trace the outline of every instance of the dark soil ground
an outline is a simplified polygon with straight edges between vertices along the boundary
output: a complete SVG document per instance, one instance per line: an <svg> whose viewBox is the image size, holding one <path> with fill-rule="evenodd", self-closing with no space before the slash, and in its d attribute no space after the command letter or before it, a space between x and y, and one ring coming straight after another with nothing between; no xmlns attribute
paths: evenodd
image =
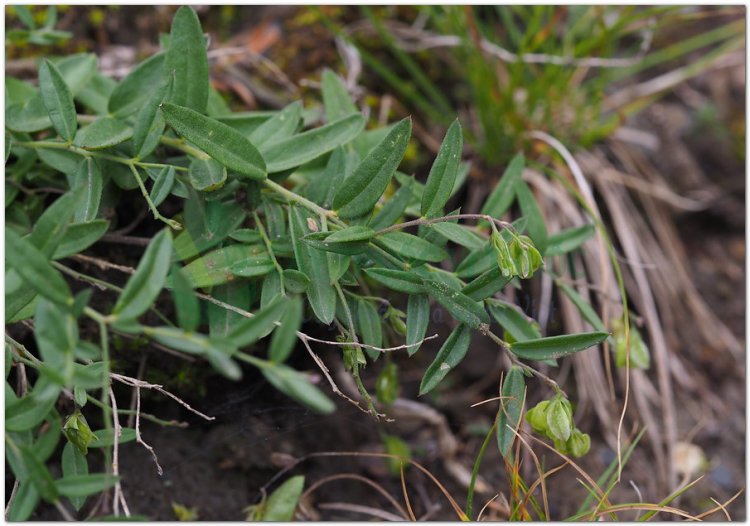
<svg viewBox="0 0 750 526"><path fill-rule="evenodd" d="M321 418L276 392L254 369L246 369L243 381L232 385L206 372L201 364L187 365L151 349L123 349L114 356L131 373L135 375L142 356L147 355L144 379L161 383L215 420L207 423L163 397L144 392L143 410L163 418L189 422L186 429L142 423L143 438L153 447L165 472L160 477L147 450L133 442L120 446L120 464L124 491L132 513L158 520L174 520L173 502L195 509L200 520L243 520L246 506L259 502L263 489L274 490L273 478L292 461L319 452L383 452L382 433L397 435L408 443L416 460L424 465L463 508L467 489L450 470L440 452L440 430L411 415L390 423L378 423L339 399L337 413ZM745 339L745 180L743 163L729 148L706 146L705 136L682 137L712 181L727 190L726 198L709 210L681 215L676 224L689 257L692 277L709 305L743 343ZM733 410L729 418L709 417L692 441L703 449L710 463L705 479L678 504L692 511L711 508L710 496L722 502L745 486L745 368L726 353L706 356L705 379ZM464 363L446 379L446 387L437 395L421 400L442 412L459 444L455 459L469 471L498 409L492 404L469 408L473 404L497 395L500 369L495 350L477 336ZM88 8L74 8L60 18L90 49L109 50L113 44L148 50L159 31L167 31L172 8L124 8L104 8L107 20L98 30L81 13L90 15ZM326 520L362 520L367 515L328 507L324 503L349 503L397 513L391 504L366 485L349 479L322 484L303 504L310 518ZM387 462L366 457L334 457L312 457L297 464L288 474L305 474L306 486L330 476L354 472L374 479L403 504L400 477L389 472ZM209 22L217 25L222 40L282 23L286 9L231 10L218 7L199 12ZM406 486L415 515L433 520L456 520L456 515L436 484L413 467L406 471ZM586 494L570 468L548 480L557 490L550 493L551 516L558 518L574 513ZM413 359L399 358L404 398L415 400L422 372L439 346L429 341ZM501 457L491 443L480 472L490 491L478 494L475 507L480 507L496 493L508 491ZM629 483L650 479L650 451L645 446L637 451L623 476L624 486L612 495L615 502L638 500ZM595 430L590 430L593 441L592 450L580 463L595 478L614 457L614 452L599 439ZM305 64L292 61L301 72L289 74L295 80L338 59L328 36L312 58L305 54ZM138 259L138 249L125 248L99 255L129 264ZM678 160L670 163L670 150L659 152L659 166L679 178ZM300 370L317 371L306 353L299 352L292 365ZM728 508L735 520L745 519L744 495ZM54 508L41 508L33 520L59 520ZM337 360L332 349L318 349L327 363ZM117 399L127 404L131 392L120 390ZM448 328L437 323L430 331L444 334ZM90 498L82 516L99 503ZM486 515L503 519L497 507ZM541 459L552 465L557 461L549 454ZM123 27L132 23L140 30L136 33ZM372 386L374 379L365 373L365 382ZM646 495L652 502L665 495ZM300 34L283 35L293 42ZM133 234L149 236L147 229ZM389 298L398 305L403 299Z"/></svg>

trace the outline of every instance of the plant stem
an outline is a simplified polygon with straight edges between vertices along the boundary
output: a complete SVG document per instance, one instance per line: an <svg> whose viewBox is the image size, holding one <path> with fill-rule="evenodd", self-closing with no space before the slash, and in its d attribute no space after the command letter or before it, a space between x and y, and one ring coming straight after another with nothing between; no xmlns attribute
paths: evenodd
<svg viewBox="0 0 750 526"><path fill-rule="evenodd" d="M457 219L483 219L502 228L513 229L512 224L493 218L492 216L484 214L458 214L428 219L423 217L394 225L376 231L375 236L379 236L390 232L403 229L408 227L421 225L428 226L437 223L451 221Z"/></svg>
<svg viewBox="0 0 750 526"><path fill-rule="evenodd" d="M272 191L283 196L289 201L294 202L304 207L318 215L322 215L332 219L337 226L347 226L335 219L336 216L334 211L328 210L305 198L285 188L281 185L269 179L265 179L261 183Z"/></svg>
<svg viewBox="0 0 750 526"><path fill-rule="evenodd" d="M172 147L196 158L205 160L210 159L210 156L204 152L185 143L185 140L163 136L160 139L160 143Z"/></svg>
<svg viewBox="0 0 750 526"><path fill-rule="evenodd" d="M182 225L177 221L164 217L158 210L151 199L139 174L133 162L129 162L128 164L138 184L142 194L153 214L155 219L163 222L173 229L178 230L182 230Z"/></svg>
<svg viewBox="0 0 750 526"><path fill-rule="evenodd" d="M279 276L282 295L286 295L284 281L283 269L276 259L271 242L257 213L253 212L255 223L258 228L259 232Z"/></svg>

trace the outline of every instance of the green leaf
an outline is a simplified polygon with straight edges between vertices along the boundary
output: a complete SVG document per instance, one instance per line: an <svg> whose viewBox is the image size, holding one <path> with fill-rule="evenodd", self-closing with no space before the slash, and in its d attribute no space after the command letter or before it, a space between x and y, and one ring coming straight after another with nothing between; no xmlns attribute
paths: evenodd
<svg viewBox="0 0 750 526"><path fill-rule="evenodd" d="M125 118L139 111L146 105L153 93L150 89L144 89L145 86L151 87L160 85L164 77L165 67L165 53L158 53L148 58L137 66L124 78L119 82L112 92L108 104L109 113L116 118Z"/></svg>
<svg viewBox="0 0 750 526"><path fill-rule="evenodd" d="M303 273L294 269L284 269L283 273L285 285L288 291L295 293L302 293L306 292L310 285L310 279Z"/></svg>
<svg viewBox="0 0 750 526"><path fill-rule="evenodd" d="M364 118L359 114L354 114L333 122L274 143L261 149L269 173L275 173L300 166L354 139L364 128Z"/></svg>
<svg viewBox="0 0 750 526"><path fill-rule="evenodd" d="M34 336L42 359L46 367L54 368L65 381L64 387L69 383L73 375L74 353L78 340L78 325L76 319L64 310L46 300L42 299L37 305L35 320L35 329Z"/></svg>
<svg viewBox="0 0 750 526"><path fill-rule="evenodd" d="M228 126L214 119L206 117L191 109L168 103L162 103L161 109L166 121L176 132L196 145L216 160L228 168L251 179L262 180L267 177L265 161L254 145L240 133Z"/></svg>
<svg viewBox="0 0 750 526"><path fill-rule="evenodd" d="M365 226L357 225L359 226L350 226L337 231L329 235L326 239L327 242L332 243L344 243L360 241L369 241L374 236L375 232L372 228Z"/></svg>
<svg viewBox="0 0 750 526"><path fill-rule="evenodd" d="M98 65L98 60L95 54L89 53L79 53L61 59L54 62L71 93L74 97L92 80L96 73Z"/></svg>
<svg viewBox="0 0 750 526"><path fill-rule="evenodd" d="M315 386L310 382L307 376L282 364L273 364L273 366L260 368L264 376L275 388L306 406L319 413L326 414L332 413L335 409L335 404Z"/></svg>
<svg viewBox="0 0 750 526"><path fill-rule="evenodd" d="M150 193L150 197L155 206L159 206L169 195L172 190L175 180L175 169L173 166L163 167L157 176Z"/></svg>
<svg viewBox="0 0 750 526"><path fill-rule="evenodd" d="M56 398L51 397L41 402L35 396L26 396L17 400L7 403L5 410L5 427L6 431L15 431L19 432L28 430L33 428L45 419L50 410L54 405Z"/></svg>
<svg viewBox="0 0 750 526"><path fill-rule="evenodd" d="M527 219L527 229L529 236L540 253L545 254L548 241L548 236L542 213L530 188L521 178L515 182L514 186L521 210L522 215Z"/></svg>
<svg viewBox="0 0 750 526"><path fill-rule="evenodd" d="M545 256L552 256L559 255L574 251L581 246L587 241L594 236L596 229L594 225L588 224L580 227L571 228L557 233L549 237Z"/></svg>
<svg viewBox="0 0 750 526"><path fill-rule="evenodd" d="M200 288L223 284L233 280L235 275L252 276L260 276L272 271L274 266L265 248L259 245L246 245L239 244L228 246L211 252L202 257L195 260L183 268L190 283L195 288Z"/></svg>
<svg viewBox="0 0 750 526"><path fill-rule="evenodd" d="M7 519L9 522L16 522L27 521L37 506L40 498L39 492L34 485L29 481L22 481L19 485L15 498L12 503Z"/></svg>
<svg viewBox="0 0 750 526"><path fill-rule="evenodd" d="M520 180L524 168L525 162L523 154L519 153L511 160L499 182L494 189L486 201L481 211L482 214L489 215L497 219L506 212L513 202L516 196L515 185L516 181Z"/></svg>
<svg viewBox="0 0 750 526"><path fill-rule="evenodd" d="M510 350L520 358L539 361L547 359L560 357L584 350L605 340L610 335L605 332L592 332L550 337L513 343Z"/></svg>
<svg viewBox="0 0 750 526"><path fill-rule="evenodd" d="M490 319L482 303L478 303L467 296L443 283L435 280L423 280L424 289L431 295L458 321L465 324L474 329L482 330L482 325L489 325Z"/></svg>
<svg viewBox="0 0 750 526"><path fill-rule="evenodd" d="M413 189L414 183L414 178L408 178L405 184L401 186L391 198L386 201L381 209L370 221L370 225L373 229L378 230L391 226L403 216L406 209L414 197Z"/></svg>
<svg viewBox="0 0 750 526"><path fill-rule="evenodd" d="M407 349L409 356L417 352L421 344L420 342L424 339L430 320L430 304L429 297L425 294L411 294L408 299L407 307L406 328L406 345L410 346Z"/></svg>
<svg viewBox="0 0 750 526"><path fill-rule="evenodd" d="M54 482L58 492L62 495L69 497L83 497L102 492L116 484L119 478L109 474L99 473L101 474L84 474L67 476Z"/></svg>
<svg viewBox="0 0 750 526"><path fill-rule="evenodd" d="M250 307L250 287L249 282L243 280L218 286L212 289L212 296L216 299L239 309L247 311ZM209 330L211 336L222 338L226 336L233 326L243 320L244 316L213 303L208 303L208 310Z"/></svg>
<svg viewBox="0 0 750 526"><path fill-rule="evenodd" d="M284 362L289 357L295 346L297 339L297 331L301 328L303 313L303 303L300 298L294 297L288 303L280 319L281 326L274 331L269 346L269 360L276 362Z"/></svg>
<svg viewBox="0 0 750 526"><path fill-rule="evenodd" d="M66 233L70 219L75 214L77 201L84 193L82 188L75 188L74 190L65 194L59 198L50 206L45 210L37 220L33 230L27 240L44 254L48 257L52 255L61 241L62 236Z"/></svg>
<svg viewBox="0 0 750 526"><path fill-rule="evenodd" d="M39 74L39 80L41 96L54 128L61 137L67 141L72 141L75 137L77 126L77 117L73 97L58 68L45 58L40 65Z"/></svg>
<svg viewBox="0 0 750 526"><path fill-rule="evenodd" d="M465 286L461 292L476 301L481 301L492 296L496 293L501 290L510 282L512 278L503 276L499 267L495 265L487 271L483 273Z"/></svg>
<svg viewBox="0 0 750 526"><path fill-rule="evenodd" d="M19 132L24 132L29 133L44 130L52 126L52 122L41 95L37 95L25 101L12 104L6 108L6 113L5 122L8 129Z"/></svg>
<svg viewBox="0 0 750 526"><path fill-rule="evenodd" d="M378 241L389 250L396 254L405 258L409 258L422 261L436 262L440 262L449 257L447 252L442 248L414 235L403 232L391 232L378 237Z"/></svg>
<svg viewBox="0 0 750 526"><path fill-rule="evenodd" d="M175 266L172 270L171 274L172 278L172 295L174 300L178 323L179 327L189 332L195 331L200 323L200 307L198 299L193 290L190 283L180 268Z"/></svg>
<svg viewBox="0 0 750 526"><path fill-rule="evenodd" d="M439 150L436 158L432 166L422 195L421 210L422 216L430 218L443 215L443 208L450 197L457 175L463 147L463 139L462 130L458 120L455 120L449 128Z"/></svg>
<svg viewBox="0 0 750 526"><path fill-rule="evenodd" d="M588 302L572 288L566 284L556 279L556 283L560 289L564 292L573 303L587 322L597 331L603 332L607 332L604 324L601 319Z"/></svg>
<svg viewBox="0 0 750 526"><path fill-rule="evenodd" d="M245 347L263 338L272 332L281 318L284 312L289 306L289 298L281 296L259 311L251 318L243 318L243 320L235 324L230 330L227 337L233 344L240 348Z"/></svg>
<svg viewBox="0 0 750 526"><path fill-rule="evenodd" d="M517 429L520 421L525 393L525 384L523 372L520 367L513 366L504 380L501 391L502 396L498 415L497 434L498 445L500 452L503 457L508 457L513 443L515 439L515 433L508 428L510 426L513 430Z"/></svg>
<svg viewBox="0 0 750 526"><path fill-rule="evenodd" d="M492 315L508 334L517 342L540 339L541 335L534 321L521 312L519 308L515 305L497 300L491 302L490 311Z"/></svg>
<svg viewBox="0 0 750 526"><path fill-rule="evenodd" d="M370 268L365 270L366 274L378 282L393 290L410 294L417 294L424 293L424 288L422 285L422 279L417 275L411 272L397 270L384 268Z"/></svg>
<svg viewBox="0 0 750 526"><path fill-rule="evenodd" d="M171 91L172 85L173 77L169 77L169 81L161 85L152 95L139 110L135 119L133 131L132 144L132 149L135 158L141 159L147 156L158 146L160 138L164 130L165 124L164 118L159 111L159 107L167 98Z"/></svg>
<svg viewBox="0 0 750 526"><path fill-rule="evenodd" d="M21 445L19 447L23 461L28 473L29 479L34 485L42 498L49 502L56 502L59 498L59 493L56 487L55 482L45 465L40 461L29 446Z"/></svg>
<svg viewBox="0 0 750 526"><path fill-rule="evenodd" d="M310 285L306 293L311 307L317 318L324 324L330 324L335 316L336 294L331 282L331 277L329 271L328 260L325 253L315 249L300 241L302 237L310 232L307 220L311 216L297 206L289 206L289 223L295 257L298 269L310 278Z"/></svg>
<svg viewBox="0 0 750 526"><path fill-rule="evenodd" d="M164 286L171 259L172 249L172 235L168 229L164 229L153 237L140 261L135 273L127 282L113 310L112 314L123 320L129 320L137 318L150 307Z"/></svg>
<svg viewBox="0 0 750 526"><path fill-rule="evenodd" d="M81 252L88 248L101 238L109 230L109 221L103 220L95 220L87 222L72 224L67 229L55 251L53 257L55 260L70 256Z"/></svg>
<svg viewBox="0 0 750 526"><path fill-rule="evenodd" d="M30 243L17 235L13 230L6 228L5 251L6 260L9 264L21 277L27 285L35 290L41 295L60 305L71 305L73 300L70 289L60 273L50 265L46 256Z"/></svg>
<svg viewBox="0 0 750 526"><path fill-rule="evenodd" d="M367 251L370 244L366 241L336 242L329 242L330 232L316 232L307 235L302 238L302 243L318 251L324 251L344 255L357 255ZM333 265L329 270L332 276L336 274L333 271Z"/></svg>
<svg viewBox="0 0 750 526"><path fill-rule="evenodd" d="M227 178L227 171L225 167L212 159L192 159L190 163L188 175L191 184L196 190L210 192L217 190L223 186Z"/></svg>
<svg viewBox="0 0 750 526"><path fill-rule="evenodd" d="M71 444L67 443L63 449L62 458L62 472L64 478L74 477L84 475L88 475L88 464L85 456ZM81 510L87 498L83 497L69 497L70 502L77 511Z"/></svg>
<svg viewBox="0 0 750 526"><path fill-rule="evenodd" d="M295 101L281 110L275 115L263 123L250 133L248 137L251 142L265 155L266 147L289 138L297 131L302 115L302 105L301 101ZM264 157L268 164L268 157L264 155Z"/></svg>
<svg viewBox="0 0 750 526"><path fill-rule="evenodd" d="M333 203L333 207L341 218L346 219L362 216L370 211L381 197L403 157L411 134L411 120L406 118L395 125L381 143L376 146L362 161L351 176L347 178L336 194Z"/></svg>
<svg viewBox="0 0 750 526"><path fill-rule="evenodd" d="M213 346L206 347L204 354L205 357L214 369L227 378L233 381L239 381L242 377L242 371L240 367L230 356L235 350L232 348L222 348L217 346L217 342L212 342Z"/></svg>
<svg viewBox="0 0 750 526"><path fill-rule="evenodd" d="M95 72L88 83L82 87L78 93L74 93L74 99L86 108L92 111L94 114L104 116L108 114L108 103L112 92L117 85L116 81L99 73Z"/></svg>
<svg viewBox="0 0 750 526"><path fill-rule="evenodd" d="M471 338L471 330L467 325L461 324L451 333L442 346L434 360L427 369L420 385L419 392L420 396L426 394L437 386L447 374L461 362L465 356L469 346Z"/></svg>
<svg viewBox="0 0 750 526"><path fill-rule="evenodd" d="M357 325L364 344L376 347L382 347L382 331L381 320L378 311L372 303L366 300L359 300L357 303Z"/></svg>
<svg viewBox="0 0 750 526"><path fill-rule="evenodd" d="M486 242L486 240L474 232L471 228L453 223L449 222L440 222L432 225L430 227L452 242L465 247L471 250L477 250L483 247Z"/></svg>
<svg viewBox="0 0 750 526"><path fill-rule="evenodd" d="M346 88L338 75L326 68L321 75L321 85L323 102L325 110L325 114L326 122L332 122L358 111L356 106L352 101Z"/></svg>
<svg viewBox="0 0 750 526"><path fill-rule="evenodd" d="M186 107L201 113L205 111L208 99L209 85L209 73L206 43L198 16L191 7L183 6L175 14L172 20L169 47L166 53L165 67L168 74L174 75L174 84L171 99L172 104Z"/></svg>
<svg viewBox="0 0 750 526"><path fill-rule="evenodd" d="M100 448L113 446L114 442L113 438L114 434L113 429L107 430L102 429L94 432L96 439L89 444L89 448ZM118 444L122 445L123 444L132 441L136 439L136 431L132 428L122 427L120 436L118 438Z"/></svg>
<svg viewBox="0 0 750 526"><path fill-rule="evenodd" d="M304 487L304 476L295 476L288 479L275 490L269 497L265 504L261 520L264 521L276 521L287 522L292 521L294 514L296 508Z"/></svg>
<svg viewBox="0 0 750 526"><path fill-rule="evenodd" d="M191 258L221 243L242 223L247 213L242 206L235 201L206 201L203 195L199 195L191 186L188 190L189 197L185 202L183 215L185 219L185 230L176 237L174 247L178 260L183 260Z"/></svg>
<svg viewBox="0 0 750 526"><path fill-rule="evenodd" d="M90 124L79 130L75 136L74 144L79 147L91 150L105 149L121 143L131 138L133 133L132 128L125 122L109 117L101 117Z"/></svg>
<svg viewBox="0 0 750 526"><path fill-rule="evenodd" d="M95 220L99 210L103 189L103 177L98 163L91 157L87 157L81 163L75 176L76 182L76 186L81 186L83 189L73 215L74 220L77 224Z"/></svg>

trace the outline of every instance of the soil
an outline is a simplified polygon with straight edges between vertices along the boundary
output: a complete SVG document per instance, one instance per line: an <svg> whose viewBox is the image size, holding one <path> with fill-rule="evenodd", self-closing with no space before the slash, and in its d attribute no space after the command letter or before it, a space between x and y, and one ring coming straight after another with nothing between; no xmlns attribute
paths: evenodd
<svg viewBox="0 0 750 526"><path fill-rule="evenodd" d="M158 520L174 520L173 502L196 510L199 520L244 520L247 506L260 502L264 490L272 490L289 474L304 474L307 487L330 476L353 472L373 479L400 503L404 501L399 476L389 471L386 460L349 456L306 458L320 452L383 452L382 434L397 435L409 444L414 459L425 466L463 508L467 489L440 455L440 431L415 417L398 418L394 423L377 422L339 398L337 412L328 416L315 415L277 392L254 369L246 368L243 380L232 385L207 372L201 364L186 365L153 349L125 349L114 356L133 375L146 354L145 379L161 383L215 420L207 423L161 395L143 393L143 412L188 423L188 428L166 427L142 421L142 436L153 448L164 471L160 477L149 452L133 441L120 447L122 486L132 513ZM704 173L727 192L721 204L705 211L681 215L676 224L688 255L695 284L710 306L741 341L745 342L745 257L745 189L744 164L725 141L718 147L707 147L701 136L680 137L693 152ZM705 423L697 429L692 441L703 449L710 463L705 478L678 504L694 512L711 507L710 496L722 502L745 486L745 367L727 354L705 349L705 380L731 409L730 415L713 415L708 408ZM475 337L466 360L446 380L446 389L421 401L442 413L459 444L454 458L470 472L497 409L491 404L469 407L497 395L500 366L496 352L482 337ZM361 520L368 515L327 507L325 503L350 503L398 514L397 510L368 485L346 479L332 481L317 488L303 504L309 518L324 520ZM167 30L172 8L164 8L149 19L140 8L123 7L104 32L82 31L91 47L107 50L112 44L140 47L157 41L157 33ZM405 471L405 484L415 516L433 520L458 519L438 485L413 466ZM566 489L550 494L550 512L557 518L572 514L587 494L571 468L549 478L547 482ZM639 497L628 481L644 488L651 476L649 450L639 447L623 475L623 482L613 495L613 502L635 502ZM439 346L429 341L413 359L398 358L404 398L416 400L421 373ZM491 442L479 473L490 489L477 495L475 508L479 508L498 491L505 492L508 486L501 457ZM284 21L288 11L271 9L244 14L220 30L226 33ZM587 473L600 474L614 458L614 452L592 432L592 450L579 464ZM140 249L108 247L101 255L129 265L137 259ZM298 352L291 363L298 370L316 372L316 366L305 352ZM744 494L728 508L734 520L746 518ZM135 15L141 30L137 38L116 23ZM31 520L60 520L54 508L42 506ZM676 171L679 159L670 164L670 150L659 152L661 168ZM99 513L108 513L106 503L90 499L80 516L84 517L100 503ZM491 518L502 518L500 499L484 513ZM65 14L62 18L73 32L83 18ZM116 391L121 404L128 404L131 394L125 389ZM335 351L319 349L323 359L333 364ZM553 454L539 457L550 466L558 462ZM373 371L365 371L365 384L374 385ZM217 8L201 16L219 18ZM445 333L447 327L438 324L430 330ZM307 64L292 77L304 78ZM655 501L664 495L643 495L646 500ZM295 459L301 461L275 480ZM149 236L145 230L133 234ZM533 466L523 467L532 474Z"/></svg>

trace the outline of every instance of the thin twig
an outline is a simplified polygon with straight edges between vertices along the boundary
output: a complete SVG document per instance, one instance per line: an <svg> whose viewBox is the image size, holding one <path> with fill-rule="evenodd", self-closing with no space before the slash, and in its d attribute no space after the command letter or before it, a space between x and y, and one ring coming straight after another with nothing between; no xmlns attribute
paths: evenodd
<svg viewBox="0 0 750 526"><path fill-rule="evenodd" d="M196 415L208 421L214 421L215 417L208 416L193 408L186 402L175 395L163 389L163 386L157 384L153 384L130 377L115 373L111 373L111 378L131 387L145 388L154 390L172 399Z"/></svg>
<svg viewBox="0 0 750 526"><path fill-rule="evenodd" d="M153 448L143 440L140 431L140 408L141 404L140 387L135 387L136 405L135 423L136 441L143 446L146 450L150 452L157 469L157 472L160 476L163 475L163 469L159 463L158 458Z"/></svg>

